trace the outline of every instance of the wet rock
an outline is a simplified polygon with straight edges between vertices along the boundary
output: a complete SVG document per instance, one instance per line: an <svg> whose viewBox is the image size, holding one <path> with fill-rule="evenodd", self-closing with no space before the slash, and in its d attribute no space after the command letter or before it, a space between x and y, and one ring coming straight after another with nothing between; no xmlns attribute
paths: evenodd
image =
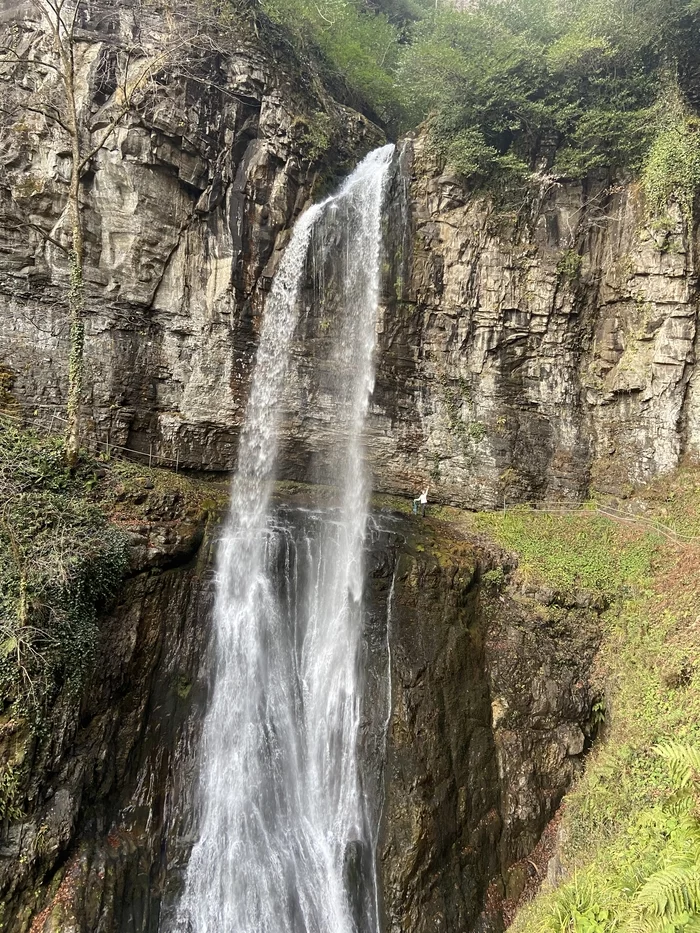
<svg viewBox="0 0 700 933"><path fill-rule="evenodd" d="M556 607L554 624L545 620L552 593L543 593L545 604L507 587L499 592L481 586L482 572L493 568L496 555L474 548L461 551L446 535L439 541L398 556L391 633L392 714L389 725L380 862L386 929L400 933L448 929L497 931L503 927L500 904L504 894L515 899L528 880L510 869L531 852L582 766L583 754L591 739L590 718L595 695L588 680L599 639L598 612L573 600L568 608Z"/></svg>
<svg viewBox="0 0 700 933"><path fill-rule="evenodd" d="M557 609L556 624L543 624L544 607L505 587L498 591L480 586L484 567L493 568L495 556L452 536L445 528L382 516L377 519L368 558L368 622L365 634L366 680L360 727L364 789L382 813L378 855L379 899L386 930L407 933L454 929L496 932L503 928L498 899L521 883L511 867L530 852L580 767L589 738L593 693L586 678L596 646L597 616L590 608ZM67 692L58 698L46 729L34 744L20 820L8 822L0 840L0 889L7 933L72 929L77 933L151 933L172 916L195 833L196 753L209 682L209 628L212 608L214 527L196 529L183 520L158 526L143 523L132 531L132 575L102 619L100 656L93 680L81 700ZM375 896L370 852L351 846L346 856L346 876L355 889L354 910L360 915Z"/></svg>

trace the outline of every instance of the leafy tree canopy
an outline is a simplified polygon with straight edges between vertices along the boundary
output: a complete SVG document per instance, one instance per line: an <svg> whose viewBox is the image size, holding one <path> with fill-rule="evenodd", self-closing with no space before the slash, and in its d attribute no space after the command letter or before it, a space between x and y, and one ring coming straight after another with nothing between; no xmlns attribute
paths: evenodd
<svg viewBox="0 0 700 933"><path fill-rule="evenodd" d="M281 0L261 0L266 13L289 29L303 46L320 53L329 67L343 77L394 134L427 121L433 150L451 170L490 183L540 172L577 180L593 172L649 172L650 156L657 169L673 162L673 133L681 134L680 147L687 166L695 161L688 149L695 141L693 120L700 103L700 0L472 0L460 8L443 0ZM676 127L669 130L669 100ZM653 182L656 197L663 186L658 177Z"/></svg>

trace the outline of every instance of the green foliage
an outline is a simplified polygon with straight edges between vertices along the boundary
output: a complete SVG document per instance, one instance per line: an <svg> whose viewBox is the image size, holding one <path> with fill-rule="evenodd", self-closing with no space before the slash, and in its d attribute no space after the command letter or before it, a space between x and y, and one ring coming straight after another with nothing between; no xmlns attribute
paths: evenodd
<svg viewBox="0 0 700 933"><path fill-rule="evenodd" d="M689 217L688 194L695 184L698 160L692 144L695 125L687 100L697 100L697 75L700 70L700 45L692 40L700 28L699 0L520 0L477 0L464 9L416 0L262 0L262 9L290 35L304 58L315 60L332 80L342 79L392 131L407 129L427 119L430 154L450 170L494 189L522 188L545 178L583 179L591 173L639 172L645 165L645 182L654 211L669 199L679 199ZM685 116L671 126L665 100L669 69L678 77L673 81ZM308 134L312 151L322 154L327 144L326 128Z"/></svg>
<svg viewBox="0 0 700 933"><path fill-rule="evenodd" d="M413 26L410 41L401 47L398 65L398 84L409 123L428 117L432 151L454 171L492 183L499 178L513 184L535 171L577 179L593 171L638 170L650 148L660 110L656 107L669 61L678 62L682 95L691 90L700 59L697 46L690 38L700 27L697 5L684 0L573 0L565 5L553 0L482 0L466 11L442 6Z"/></svg>
<svg viewBox="0 0 700 933"><path fill-rule="evenodd" d="M16 801L19 794L20 786L20 780L18 771L11 763L4 765L0 771L0 822L7 820L15 820L22 818L22 812Z"/></svg>
<svg viewBox="0 0 700 933"><path fill-rule="evenodd" d="M468 432L471 439L478 443L485 438L487 431L486 427L481 421L474 421L469 424Z"/></svg>
<svg viewBox="0 0 700 933"><path fill-rule="evenodd" d="M600 896L589 879L577 875L570 884L563 886L554 900L551 911L542 925L542 930L551 933L604 933L604 931L614 929L615 925L611 920L611 909L602 905Z"/></svg>
<svg viewBox="0 0 700 933"><path fill-rule="evenodd" d="M398 50L399 30L384 13L370 9L358 0L262 0L262 7L272 20L282 25L292 37L296 46L308 56L318 52L329 69L336 75L344 78L353 90L358 93L385 123L392 123L397 118L399 105L394 84L393 71Z"/></svg>
<svg viewBox="0 0 700 933"><path fill-rule="evenodd" d="M5 708L12 705L21 712L34 711L38 716L62 686L78 692L92 669L97 645L97 611L102 602L114 594L127 566L126 538L120 530L108 524L102 511L85 496L95 479L91 465L82 464L72 473L65 469L61 443L54 439L41 439L13 429L0 428L0 491L3 501L0 523L0 698Z"/></svg>
<svg viewBox="0 0 700 933"><path fill-rule="evenodd" d="M700 771L693 770L700 760L700 746L669 742L657 747L657 752L669 765L669 777L675 792L663 806L651 806L639 814L630 829L625 848L604 854L611 861L591 865L584 876L577 874L549 897L539 928L550 933L611 933L618 928L633 933L690 933L700 921L700 822L696 808L700 800Z"/></svg>
<svg viewBox="0 0 700 933"><path fill-rule="evenodd" d="M502 567L496 567L485 572L482 577L483 583L487 588L499 589L505 584L505 574Z"/></svg>
<svg viewBox="0 0 700 933"><path fill-rule="evenodd" d="M302 121L304 127L301 139L310 160L315 160L323 156L331 147L333 132L333 121L328 114L318 111L309 118Z"/></svg>
<svg viewBox="0 0 700 933"><path fill-rule="evenodd" d="M557 264L557 273L564 279L569 282L575 282L580 276L582 265L582 258L579 253L571 249L565 251L562 255Z"/></svg>
<svg viewBox="0 0 700 933"><path fill-rule="evenodd" d="M661 99L658 119L659 129L645 162L642 178L647 200L647 211L651 217L663 218L671 202L678 204L686 220L692 222L695 199L700 188L700 119L690 111L681 98L679 88L675 87Z"/></svg>
<svg viewBox="0 0 700 933"><path fill-rule="evenodd" d="M583 516L559 517L524 509L509 512L481 514L474 519L478 531L487 532L503 546L519 554L521 572L542 577L549 584L566 592L583 588L596 591L611 598L640 585L650 575L655 546L655 536L644 534L628 538L611 521L599 516Z"/></svg>
<svg viewBox="0 0 700 933"><path fill-rule="evenodd" d="M700 747L668 741L659 744L655 749L656 753L668 763L670 775L674 783L679 790L685 791L690 787L694 793L700 792Z"/></svg>
<svg viewBox="0 0 700 933"><path fill-rule="evenodd" d="M602 933L694 933L700 924L698 889L700 873L700 668L696 661L700 654L700 599L693 570L700 556L693 547L682 550L662 540L610 523L609 535L595 517L547 517L524 511L514 516L481 516L476 524L521 554L520 573L557 586L581 584L585 579L607 595L611 605L602 617L603 639L597 663L595 686L606 699L593 713L593 721L605 718L603 737L590 754L584 775L566 798L558 854L570 878L553 891L543 893L515 920L514 933L576 931ZM676 524L676 515L682 516L682 526L696 531L699 509L697 473L687 470L644 491L648 515L651 504L663 505L663 520Z"/></svg>

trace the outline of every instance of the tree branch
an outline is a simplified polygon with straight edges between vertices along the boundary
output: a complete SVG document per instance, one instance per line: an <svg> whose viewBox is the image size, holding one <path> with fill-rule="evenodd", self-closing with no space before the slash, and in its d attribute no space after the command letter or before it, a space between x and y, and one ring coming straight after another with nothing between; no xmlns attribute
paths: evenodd
<svg viewBox="0 0 700 933"><path fill-rule="evenodd" d="M119 113L110 123L97 143L82 158L78 166L78 170L81 175L87 165L102 148L116 129L119 123L128 112L131 106L123 106Z"/></svg>
<svg viewBox="0 0 700 933"><path fill-rule="evenodd" d="M59 114L58 109L50 105L56 112L55 114L30 105L23 105L23 109L27 111L39 114L59 125L64 131L71 135L72 135L72 131L65 123Z"/></svg>

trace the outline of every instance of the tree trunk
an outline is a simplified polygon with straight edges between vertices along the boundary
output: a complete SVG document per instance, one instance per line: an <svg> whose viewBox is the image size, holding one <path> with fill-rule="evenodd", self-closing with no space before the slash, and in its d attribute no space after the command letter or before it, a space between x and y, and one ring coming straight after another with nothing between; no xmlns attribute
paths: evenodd
<svg viewBox="0 0 700 933"><path fill-rule="evenodd" d="M85 333L84 308L83 263L74 246L70 254L70 280L69 303L70 327L69 335L70 345L68 367L68 391L67 410L66 459L69 467L74 468L78 460L80 445L81 413L81 405L84 376L84 337Z"/></svg>
<svg viewBox="0 0 700 933"><path fill-rule="evenodd" d="M84 378L84 348L85 328L84 317L85 309L83 269L84 265L84 241L80 200L81 153L80 148L79 128L72 80L67 80L66 87L73 126L71 181L69 195L69 209L71 225L70 282L68 301L70 324L69 341L67 418L68 422L66 437L66 460L69 467L73 470L78 463L81 435L81 407Z"/></svg>

